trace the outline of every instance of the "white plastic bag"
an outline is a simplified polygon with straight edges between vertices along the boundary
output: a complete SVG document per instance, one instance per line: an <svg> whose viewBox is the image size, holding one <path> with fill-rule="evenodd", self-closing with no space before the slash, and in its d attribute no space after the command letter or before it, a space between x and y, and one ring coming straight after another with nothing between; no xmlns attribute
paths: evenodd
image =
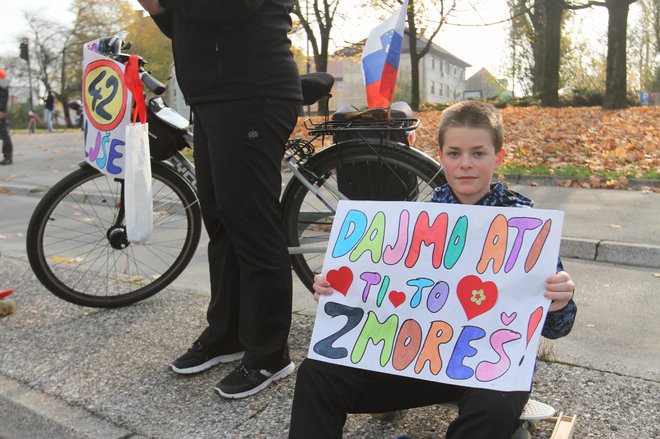
<svg viewBox="0 0 660 439"><path fill-rule="evenodd" d="M148 124L144 123L130 123L126 126L125 167L124 200L127 239L133 243L145 243L151 235L153 227L153 219L152 180L149 149Z"/></svg>
<svg viewBox="0 0 660 439"><path fill-rule="evenodd" d="M131 55L125 65L124 77L127 88L130 90L134 103L132 122L127 124L125 134L124 204L127 239L133 243L145 243L150 237L153 227L153 220L152 181L146 104L139 74L139 58L135 55Z"/></svg>

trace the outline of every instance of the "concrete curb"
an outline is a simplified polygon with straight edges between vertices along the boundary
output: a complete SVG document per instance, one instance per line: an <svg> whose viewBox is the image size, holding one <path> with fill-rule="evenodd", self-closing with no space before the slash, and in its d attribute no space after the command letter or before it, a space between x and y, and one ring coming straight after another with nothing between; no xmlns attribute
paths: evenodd
<svg viewBox="0 0 660 439"><path fill-rule="evenodd" d="M620 242L569 237L562 237L559 255L563 258L574 258L606 263L649 268L660 268L660 246ZM21 184L0 184L0 193L6 193L24 196L40 197L51 188L44 186ZM549 177L544 181L549 184L550 180L556 177ZM537 180L531 180L520 181L519 184ZM526 176L517 176L524 178L533 178ZM659 182L655 180L648 180L657 183Z"/></svg>
<svg viewBox="0 0 660 439"><path fill-rule="evenodd" d="M8 439L29 437L35 439L48 439L52 438L71 439L95 438L104 439L135 439L142 437L102 419L86 410L68 404L56 397L32 389L28 386L5 376L0 376L0 423L3 427L2 437Z"/></svg>
<svg viewBox="0 0 660 439"><path fill-rule="evenodd" d="M611 241L563 237L561 241L560 252L560 257L569 258L584 259L599 262L640 267L653 268L660 268L660 246L626 243Z"/></svg>

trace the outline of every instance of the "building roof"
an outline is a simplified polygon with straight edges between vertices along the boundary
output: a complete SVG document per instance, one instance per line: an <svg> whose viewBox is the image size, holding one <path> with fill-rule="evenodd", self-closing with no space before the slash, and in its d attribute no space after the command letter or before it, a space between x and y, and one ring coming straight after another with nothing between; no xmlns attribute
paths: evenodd
<svg viewBox="0 0 660 439"><path fill-rule="evenodd" d="M435 43L432 43L428 53L433 53L451 61L458 66L463 68L467 67L471 67L471 65ZM334 52L332 56L349 57L353 57L362 53L366 42L366 38L356 43L351 44ZM409 38L405 38L403 42L402 53L409 53ZM417 42L418 44L418 49L427 44L428 40L425 38L418 38ZM405 35L410 34L406 28Z"/></svg>
<svg viewBox="0 0 660 439"><path fill-rule="evenodd" d="M506 88L500 81L500 80L493 75L486 68L482 68L475 73L466 80L465 87L466 90L479 90L483 89L485 85L494 86L502 90L506 90Z"/></svg>

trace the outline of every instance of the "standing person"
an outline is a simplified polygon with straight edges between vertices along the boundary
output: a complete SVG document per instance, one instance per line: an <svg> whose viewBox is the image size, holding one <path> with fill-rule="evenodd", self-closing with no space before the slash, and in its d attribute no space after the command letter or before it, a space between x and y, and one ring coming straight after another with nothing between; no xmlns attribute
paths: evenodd
<svg viewBox="0 0 660 439"><path fill-rule="evenodd" d="M299 78L287 35L291 28L290 13L294 0L139 0L164 34L171 38L179 85L194 114L195 160L199 197L204 221L210 240L208 248L211 288L211 298L207 313L208 326L187 352L172 362L171 369L178 374L198 373L218 364L241 359L240 365L216 384L215 389L225 398L240 398L252 395L293 372L295 366L289 357L287 341L291 321L292 281L286 242L280 217L281 165L285 143L295 126L302 96Z"/></svg>
<svg viewBox="0 0 660 439"><path fill-rule="evenodd" d="M3 159L0 163L0 165L11 165L13 162L12 156L13 152L13 147L8 127L7 115L9 91L9 79L5 70L0 67L0 139L2 139L3 145L2 147Z"/></svg>
<svg viewBox="0 0 660 439"><path fill-rule="evenodd" d="M519 418L529 397L530 391L505 392L486 389L465 387L364 370L314 360L306 359L299 367L293 402L289 437L293 439L304 438L341 438L347 413L380 413L446 402L457 402L460 415L449 425L446 435L447 439L510 439L519 424ZM508 190L500 183L491 185L493 174L503 159L503 124L501 116L492 105L477 101L466 101L451 106L442 112L439 134L439 153L448 183L435 190L432 202L489 206L532 207L532 201L518 193ZM552 301L542 332L543 336L554 339L568 334L572 328L577 308L572 299L575 285L558 260L556 274L547 278L545 297ZM318 302L319 295L332 295L334 290L322 275L317 275L314 282L315 298Z"/></svg>
<svg viewBox="0 0 660 439"><path fill-rule="evenodd" d="M52 119L54 107L54 97L50 89L48 89L48 93L44 101L45 105L44 112L44 118L48 132L52 132L53 128Z"/></svg>

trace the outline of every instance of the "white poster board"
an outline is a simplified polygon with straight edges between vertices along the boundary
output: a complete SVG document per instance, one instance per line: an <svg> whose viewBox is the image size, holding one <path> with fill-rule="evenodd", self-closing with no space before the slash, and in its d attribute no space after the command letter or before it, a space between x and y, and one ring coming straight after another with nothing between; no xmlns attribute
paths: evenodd
<svg viewBox="0 0 660 439"><path fill-rule="evenodd" d="M125 128L129 122L132 105L132 96L124 81L124 65L98 53L98 40L85 44L83 48L83 82L82 96L84 120L85 156L88 163L106 175L123 178L124 174Z"/></svg>
<svg viewBox="0 0 660 439"><path fill-rule="evenodd" d="M324 263L324 274L335 291L319 301L308 358L369 370L464 386L511 391L530 390L540 335L549 303L543 296L545 279L556 271L563 220L563 212L537 209L473 206L432 203L341 201L336 214Z"/></svg>

